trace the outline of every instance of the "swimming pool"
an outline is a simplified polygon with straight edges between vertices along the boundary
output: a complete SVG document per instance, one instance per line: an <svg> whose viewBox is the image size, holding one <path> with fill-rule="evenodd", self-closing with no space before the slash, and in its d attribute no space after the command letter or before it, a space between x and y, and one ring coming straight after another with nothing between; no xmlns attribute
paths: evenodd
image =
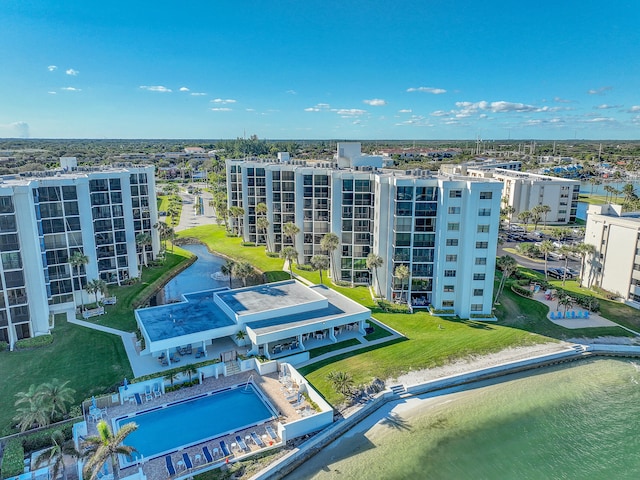
<svg viewBox="0 0 640 480"><path fill-rule="evenodd" d="M128 464L140 457L150 459L189 446L260 424L276 417L273 409L252 384L237 386L160 406L127 416L118 418L114 421L116 431L125 423L136 422L139 428L127 437L125 444L136 448L138 452L134 458L122 463Z"/></svg>

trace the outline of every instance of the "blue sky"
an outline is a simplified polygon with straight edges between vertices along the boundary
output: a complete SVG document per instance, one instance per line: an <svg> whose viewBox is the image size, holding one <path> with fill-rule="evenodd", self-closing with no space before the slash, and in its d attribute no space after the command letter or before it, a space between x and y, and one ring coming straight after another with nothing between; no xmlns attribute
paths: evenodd
<svg viewBox="0 0 640 480"><path fill-rule="evenodd" d="M0 137L69 138L231 138L252 134L271 139L575 139L639 139L640 125L640 4L637 0L527 1L497 0L349 1L317 0L151 2L147 1L1 0L0 5Z"/></svg>

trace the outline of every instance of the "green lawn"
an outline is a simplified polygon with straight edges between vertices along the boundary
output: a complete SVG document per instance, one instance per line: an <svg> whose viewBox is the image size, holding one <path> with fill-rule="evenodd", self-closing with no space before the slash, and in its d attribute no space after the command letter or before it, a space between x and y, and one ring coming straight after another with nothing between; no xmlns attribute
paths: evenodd
<svg viewBox="0 0 640 480"><path fill-rule="evenodd" d="M2 374L1 398L0 421L0 435L8 435L14 413L13 405L16 393L28 390L30 384L40 385L54 378L70 382L69 386L75 390L75 405L94 395L114 390L116 385L121 383L124 377L132 378L132 374L124 347L119 336L112 335L67 323L63 316L57 316L55 327L52 331L54 342L50 345L31 350L0 353L0 370Z"/></svg>
<svg viewBox="0 0 640 480"><path fill-rule="evenodd" d="M361 344L360 341L354 338L350 339L325 346L316 348L309 350L310 358L315 358L326 353Z"/></svg>

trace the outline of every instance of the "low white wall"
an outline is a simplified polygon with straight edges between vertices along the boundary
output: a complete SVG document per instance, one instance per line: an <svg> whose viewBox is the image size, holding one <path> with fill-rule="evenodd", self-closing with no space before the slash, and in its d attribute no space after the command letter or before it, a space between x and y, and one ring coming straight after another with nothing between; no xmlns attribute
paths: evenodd
<svg viewBox="0 0 640 480"><path fill-rule="evenodd" d="M294 355L288 356L279 361L282 363L287 363L292 365L296 365L305 362L310 359L310 355L308 351L306 351Z"/></svg>
<svg viewBox="0 0 640 480"><path fill-rule="evenodd" d="M220 363L216 363L201 367L197 368L200 379L201 382L203 378L218 378L220 374L225 374L225 368L224 363Z"/></svg>
<svg viewBox="0 0 640 480"><path fill-rule="evenodd" d="M590 344L589 347L589 351L597 353L597 352L612 353L631 354L640 355L640 346L622 345L614 345L594 344Z"/></svg>

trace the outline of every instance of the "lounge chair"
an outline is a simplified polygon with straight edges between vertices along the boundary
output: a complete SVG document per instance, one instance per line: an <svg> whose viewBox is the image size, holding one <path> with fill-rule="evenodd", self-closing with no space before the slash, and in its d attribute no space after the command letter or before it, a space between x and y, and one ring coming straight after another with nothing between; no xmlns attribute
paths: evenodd
<svg viewBox="0 0 640 480"><path fill-rule="evenodd" d="M176 471L172 461L172 459L170 455L166 455L168 456L165 456L166 466L167 471L169 476L171 477L176 475Z"/></svg>
<svg viewBox="0 0 640 480"><path fill-rule="evenodd" d="M236 434L235 439L237 443L244 451L248 451L250 450L244 440L238 435L237 436Z"/></svg>
<svg viewBox="0 0 640 480"><path fill-rule="evenodd" d="M153 392L155 398L160 397L162 394L159 383L155 383L154 385Z"/></svg>
<svg viewBox="0 0 640 480"><path fill-rule="evenodd" d="M255 431L252 431L250 435L255 444L259 447L264 447L264 443L260 437L259 437Z"/></svg>
<svg viewBox="0 0 640 480"><path fill-rule="evenodd" d="M141 405L142 404L142 400L140 395L139 393L135 393L134 395L137 405Z"/></svg>
<svg viewBox="0 0 640 480"><path fill-rule="evenodd" d="M197 351L196 352L195 357L198 358L203 357L204 355L204 351L202 347L199 347Z"/></svg>
<svg viewBox="0 0 640 480"><path fill-rule="evenodd" d="M192 354L192 345L190 344L186 347L185 352L187 354Z"/></svg>
<svg viewBox="0 0 640 480"><path fill-rule="evenodd" d="M585 311L584 314L584 318L589 318L589 317L590 312L589 311Z"/></svg>
<svg viewBox="0 0 640 480"><path fill-rule="evenodd" d="M153 395L151 390L151 386L150 385L146 385L145 388L145 397L146 401L149 401L153 399Z"/></svg>
<svg viewBox="0 0 640 480"><path fill-rule="evenodd" d="M556 319L555 312L551 311L550 314L549 318L552 320Z"/></svg>
<svg viewBox="0 0 640 480"><path fill-rule="evenodd" d="M222 452L225 457L230 456L231 454L229 447L227 445L224 440L219 442L221 449Z"/></svg>
<svg viewBox="0 0 640 480"><path fill-rule="evenodd" d="M576 317L576 315L575 311L571 311L570 313L570 317L573 319L577 318Z"/></svg>
<svg viewBox="0 0 640 480"><path fill-rule="evenodd" d="M270 425L267 425L265 429L266 433L269 435L272 440L276 440L278 437L278 436Z"/></svg>
<svg viewBox="0 0 640 480"><path fill-rule="evenodd" d="M193 465L189 456L187 453L183 453L182 455L184 463L187 469L192 469L193 467Z"/></svg>
<svg viewBox="0 0 640 480"><path fill-rule="evenodd" d="M173 354L170 359L172 363L175 363L180 362L180 358L176 355L178 354Z"/></svg>
<svg viewBox="0 0 640 480"><path fill-rule="evenodd" d="M213 462L213 458L207 446L203 446L205 447L202 447L203 454L208 464Z"/></svg>

